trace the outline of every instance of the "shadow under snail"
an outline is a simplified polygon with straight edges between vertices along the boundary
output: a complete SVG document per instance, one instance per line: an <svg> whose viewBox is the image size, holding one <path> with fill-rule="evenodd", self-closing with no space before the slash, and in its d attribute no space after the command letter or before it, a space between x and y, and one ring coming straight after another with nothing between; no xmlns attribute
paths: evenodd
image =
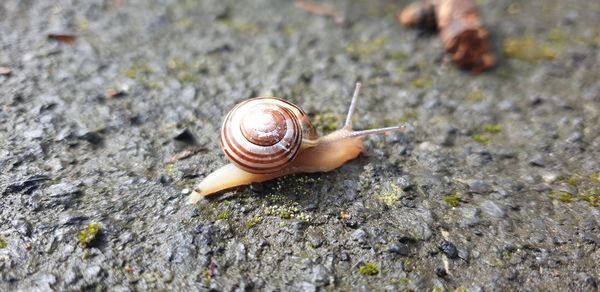
<svg viewBox="0 0 600 292"><path fill-rule="evenodd" d="M362 137L369 135L401 130L411 126L406 125L358 131L352 130L352 119L361 85L357 82L343 128L322 137L319 137L314 127L310 122L306 113L296 105L275 97L257 97L239 103L226 116L221 129L221 147L231 163L211 173L200 182L189 197L188 203L194 204L204 197L218 192L236 187L270 180L290 174L324 172L332 171L358 156L363 150Z"/></svg>

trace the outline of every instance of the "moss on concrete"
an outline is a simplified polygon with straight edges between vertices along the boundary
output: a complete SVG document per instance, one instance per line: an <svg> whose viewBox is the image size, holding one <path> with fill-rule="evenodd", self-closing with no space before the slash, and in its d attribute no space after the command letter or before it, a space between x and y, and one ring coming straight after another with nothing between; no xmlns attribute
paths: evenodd
<svg viewBox="0 0 600 292"><path fill-rule="evenodd" d="M373 262L369 262L362 265L360 266L358 270L360 274L367 276L374 276L378 274L379 274L379 268L377 264Z"/></svg>
<svg viewBox="0 0 600 292"><path fill-rule="evenodd" d="M442 200L452 207L458 207L460 203L460 197L458 192L455 192L450 195L448 195L442 196Z"/></svg>
<svg viewBox="0 0 600 292"><path fill-rule="evenodd" d="M79 232L78 237L79 244L84 247L89 247L93 245L97 240L101 232L101 228L100 224L96 223L92 223L87 225L84 229Z"/></svg>

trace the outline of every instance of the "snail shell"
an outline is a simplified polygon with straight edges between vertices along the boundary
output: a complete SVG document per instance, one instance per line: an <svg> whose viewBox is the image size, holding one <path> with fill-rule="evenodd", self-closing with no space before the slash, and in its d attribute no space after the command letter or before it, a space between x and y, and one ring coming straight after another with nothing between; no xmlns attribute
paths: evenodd
<svg viewBox="0 0 600 292"><path fill-rule="evenodd" d="M314 127L310 122L305 112L297 106L289 102L273 97L257 97L240 103L229 112L224 121L221 131L221 146L224 152L233 164L247 172L260 174L277 172L293 161L301 150L317 144L318 136Z"/></svg>

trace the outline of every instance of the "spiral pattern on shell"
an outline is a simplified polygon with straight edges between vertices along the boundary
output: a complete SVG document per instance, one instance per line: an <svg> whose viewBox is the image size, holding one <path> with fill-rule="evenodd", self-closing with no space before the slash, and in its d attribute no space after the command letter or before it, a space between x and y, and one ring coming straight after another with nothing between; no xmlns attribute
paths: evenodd
<svg viewBox="0 0 600 292"><path fill-rule="evenodd" d="M314 129L303 110L291 103L274 97L258 97L243 102L234 107L225 118L221 131L221 147L231 162L240 168L252 173L272 173L281 169L294 160L300 151L304 133L314 133Z"/></svg>

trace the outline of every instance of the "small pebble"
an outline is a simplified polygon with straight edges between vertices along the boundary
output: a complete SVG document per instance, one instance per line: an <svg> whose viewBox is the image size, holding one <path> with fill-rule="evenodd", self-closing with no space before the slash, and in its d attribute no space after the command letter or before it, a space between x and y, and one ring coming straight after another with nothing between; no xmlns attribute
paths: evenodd
<svg viewBox="0 0 600 292"><path fill-rule="evenodd" d="M463 223L469 226L473 226L478 224L480 222L480 218L479 215L480 211L478 208L466 207L464 208L460 208L461 214L463 218L464 218Z"/></svg>
<svg viewBox="0 0 600 292"><path fill-rule="evenodd" d="M348 253L346 252L342 252L339 257L340 261L349 261L350 259L350 257Z"/></svg>
<svg viewBox="0 0 600 292"><path fill-rule="evenodd" d="M351 235L352 239L362 244L362 243L366 243L368 235L363 229L358 229L354 231L353 231Z"/></svg>
<svg viewBox="0 0 600 292"><path fill-rule="evenodd" d="M97 131L93 131L83 130L78 133L77 137L82 140L86 141L92 144L96 145L100 144L103 140L103 139L102 135Z"/></svg>
<svg viewBox="0 0 600 292"><path fill-rule="evenodd" d="M88 219L88 216L85 215L81 213L73 211L65 211L59 215L59 224L62 225L74 225L79 224Z"/></svg>
<svg viewBox="0 0 600 292"><path fill-rule="evenodd" d="M577 188L574 187L569 185L562 185L557 188L557 191L567 193L574 196L575 195L578 193Z"/></svg>
<svg viewBox="0 0 600 292"><path fill-rule="evenodd" d="M80 189L77 185L70 183L61 183L53 185L52 185L48 187L47 191L49 196L54 197L59 197L73 194L77 193L81 190Z"/></svg>
<svg viewBox="0 0 600 292"><path fill-rule="evenodd" d="M533 166L542 167L546 166L545 165L545 162L544 157L540 154L534 154L529 161L529 164Z"/></svg>
<svg viewBox="0 0 600 292"><path fill-rule="evenodd" d="M436 269L435 267L435 272L438 277L443 277L447 276L447 274L446 270L442 267L437 267Z"/></svg>
<svg viewBox="0 0 600 292"><path fill-rule="evenodd" d="M486 182L481 180L474 180L469 183L469 188L470 192L481 194L485 194L491 192L492 190L491 186Z"/></svg>
<svg viewBox="0 0 600 292"><path fill-rule="evenodd" d="M388 252L397 254L405 256L409 255L410 251L409 247L405 244L401 243L391 245L388 249Z"/></svg>
<svg viewBox="0 0 600 292"><path fill-rule="evenodd" d="M255 193L264 193L267 189L263 183L251 183L250 186L250 190L254 192Z"/></svg>
<svg viewBox="0 0 600 292"><path fill-rule="evenodd" d="M69 268L68 268L64 274L63 273L63 278L66 284L70 285L75 283L76 282L81 278L81 274L78 268L74 266Z"/></svg>
<svg viewBox="0 0 600 292"><path fill-rule="evenodd" d="M405 175L397 178L396 182L400 188L401 188L406 191L407 190L411 188L413 186L410 180L409 176Z"/></svg>
<svg viewBox="0 0 600 292"><path fill-rule="evenodd" d="M12 225L17 231L21 234L21 235L29 237L31 234L31 225L25 219L21 218L10 221Z"/></svg>
<svg viewBox="0 0 600 292"><path fill-rule="evenodd" d="M313 230L313 231L308 232L307 237L308 240L311 246L311 247L316 248L320 247L323 244L324 240L323 236L320 232L316 231Z"/></svg>
<svg viewBox="0 0 600 292"><path fill-rule="evenodd" d="M312 271L313 273L312 282L319 286L321 286L329 284L332 279L331 280L331 275L329 271L322 265L317 265L313 267Z"/></svg>
<svg viewBox="0 0 600 292"><path fill-rule="evenodd" d="M299 290L301 291L310 292L317 291L317 287L312 283L306 282L302 282L300 285Z"/></svg>
<svg viewBox="0 0 600 292"><path fill-rule="evenodd" d="M30 139L38 139L42 137L43 137L44 134L43 129L39 128L35 128L37 129L33 129L25 131L22 133L25 138Z"/></svg>
<svg viewBox="0 0 600 292"><path fill-rule="evenodd" d="M458 250L454 244L448 241L444 240L440 243L439 249L446 254L449 258L454 259L458 258Z"/></svg>
<svg viewBox="0 0 600 292"><path fill-rule="evenodd" d="M414 243L418 241L418 240L412 237L404 235L402 235L398 237L398 241L405 244Z"/></svg>
<svg viewBox="0 0 600 292"><path fill-rule="evenodd" d="M593 276L589 275L590 274L583 272L581 272L577 274L577 275L580 281L582 282L583 286L594 289L598 288L597 285L597 283Z"/></svg>
<svg viewBox="0 0 600 292"><path fill-rule="evenodd" d="M551 183L555 181L559 176L557 173L551 172L543 172L541 175L542 179L547 183Z"/></svg>
<svg viewBox="0 0 600 292"><path fill-rule="evenodd" d="M102 271L101 267L96 265L95 265L87 268L84 273L84 278L89 281L93 281L98 280L99 277Z"/></svg>
<svg viewBox="0 0 600 292"><path fill-rule="evenodd" d="M159 181L160 183L165 185L170 183L174 180L173 179L171 176L163 175L162 175L159 177Z"/></svg>
<svg viewBox="0 0 600 292"><path fill-rule="evenodd" d="M196 142L196 140L193 134L186 128L182 130L181 130L178 132L176 132L173 138L174 140L182 142L189 144L195 144Z"/></svg>
<svg viewBox="0 0 600 292"><path fill-rule="evenodd" d="M346 226L354 229L358 227L358 222L354 220L350 219L351 220L343 220L343 221Z"/></svg>
<svg viewBox="0 0 600 292"><path fill-rule="evenodd" d="M500 218L504 218L505 214L504 210L495 203L493 201L487 200L480 204L481 209L487 214L493 217Z"/></svg>

